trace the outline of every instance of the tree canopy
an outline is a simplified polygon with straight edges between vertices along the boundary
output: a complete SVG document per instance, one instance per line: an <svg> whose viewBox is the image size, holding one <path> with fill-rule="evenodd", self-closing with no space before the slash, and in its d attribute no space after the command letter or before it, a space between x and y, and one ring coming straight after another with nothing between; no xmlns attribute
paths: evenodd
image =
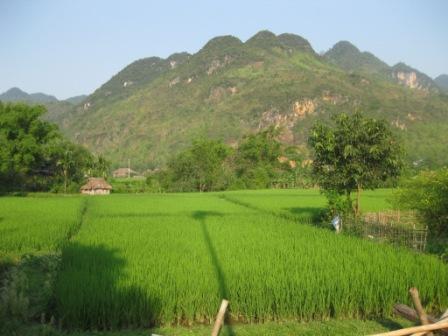
<svg viewBox="0 0 448 336"><path fill-rule="evenodd" d="M276 138L279 132L272 127L244 137L237 148L231 148L219 140L200 138L193 141L190 147L171 158L166 168L157 175L148 179L153 183L158 178L164 190L171 191L209 191L231 189L252 189L267 188L279 180L296 183L298 179L298 166L295 162L292 167L287 156L284 162L280 162L280 158L286 154L294 159L299 157L293 149L289 148L284 149Z"/></svg>
<svg viewBox="0 0 448 336"><path fill-rule="evenodd" d="M422 171L416 176L409 179L404 183L403 187L398 190L396 194L396 200L399 206L406 209L417 210L420 215L428 226L433 234L437 235L448 236L448 168L445 167L435 171Z"/></svg>
<svg viewBox="0 0 448 336"><path fill-rule="evenodd" d="M86 172L97 164L97 159L83 147L74 144L65 139L58 130L57 126L45 121L41 117L46 111L44 107L36 105L32 106L20 103L16 104L4 104L0 103L0 190L5 191L43 191L53 189L63 185L65 192L70 183L78 183L82 181Z"/></svg>
<svg viewBox="0 0 448 336"><path fill-rule="evenodd" d="M230 150L222 141L215 140L211 140L204 138L198 138L193 141L191 147L175 156L169 161L167 169L162 175L162 184L166 190L181 191L208 191L220 189L219 185L220 179L223 173L223 162L229 154Z"/></svg>
<svg viewBox="0 0 448 336"><path fill-rule="evenodd" d="M360 212L359 198L362 189L375 189L388 179L399 176L402 166L402 150L399 142L386 121L367 117L360 112L350 115L344 113L333 115L333 125L329 125L318 122L312 127L309 138L309 143L313 150L314 156L312 167L313 173L317 183L324 191L346 196L347 207L352 208L351 192L357 191L357 196L354 210L356 215Z"/></svg>

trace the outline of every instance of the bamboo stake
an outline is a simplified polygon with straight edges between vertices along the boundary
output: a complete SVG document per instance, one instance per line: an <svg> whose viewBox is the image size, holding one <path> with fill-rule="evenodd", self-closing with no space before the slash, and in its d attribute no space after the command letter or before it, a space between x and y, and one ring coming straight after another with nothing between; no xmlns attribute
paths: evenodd
<svg viewBox="0 0 448 336"><path fill-rule="evenodd" d="M229 303L230 302L224 299L223 299L216 318L212 333L211 335L214 336L218 336L221 326L223 325L225 313L228 305Z"/></svg>
<svg viewBox="0 0 448 336"><path fill-rule="evenodd" d="M419 318L415 310L403 304L397 304L395 305L394 306L394 313L400 316L405 318L410 321L415 322L419 322ZM448 319L448 308L443 315L438 319L437 319L430 315L427 315L428 319L431 323L437 323L441 322L445 319ZM448 336L448 330L444 329L445 330L440 330L440 333Z"/></svg>
<svg viewBox="0 0 448 336"><path fill-rule="evenodd" d="M448 322L445 322L441 323L437 323L420 326L407 328L402 329L394 331L382 333L370 335L371 336L403 336L410 335L414 333L429 331L438 330L448 328Z"/></svg>
<svg viewBox="0 0 448 336"><path fill-rule="evenodd" d="M433 324L439 324L443 323L448 322L448 308L443 315L442 315L438 321ZM415 333L410 336L415 336L422 335L425 333ZM440 330L441 332L445 334L446 332L444 330Z"/></svg>
<svg viewBox="0 0 448 336"><path fill-rule="evenodd" d="M448 319L448 309L445 310L445 311L441 316L439 320L439 322L445 319Z"/></svg>
<svg viewBox="0 0 448 336"><path fill-rule="evenodd" d="M414 287L410 288L409 292L412 298L414 305L414 306L422 324L422 325L426 325L430 324L428 317L420 301L418 289ZM428 336L432 336L434 334L430 333L422 332L424 333L419 333L414 336L422 336L428 334Z"/></svg>

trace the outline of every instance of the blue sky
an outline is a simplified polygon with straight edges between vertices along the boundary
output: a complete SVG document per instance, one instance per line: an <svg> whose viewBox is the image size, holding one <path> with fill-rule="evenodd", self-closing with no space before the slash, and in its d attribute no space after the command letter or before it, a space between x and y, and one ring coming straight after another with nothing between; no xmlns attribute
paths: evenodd
<svg viewBox="0 0 448 336"><path fill-rule="evenodd" d="M244 41L260 30L267 29L279 34L285 32L294 33L307 38L317 52L326 50L340 40L349 40L362 50L372 52L391 66L401 60L433 77L448 72L448 2L444 0L332 1L262 1L193 1L154 1L34 0L0 0L0 93L15 85L28 92L43 92L55 95L61 99L80 94L92 92L122 68L136 59L151 56L166 57L172 53L181 51L196 52L211 38L220 35L235 35Z"/></svg>

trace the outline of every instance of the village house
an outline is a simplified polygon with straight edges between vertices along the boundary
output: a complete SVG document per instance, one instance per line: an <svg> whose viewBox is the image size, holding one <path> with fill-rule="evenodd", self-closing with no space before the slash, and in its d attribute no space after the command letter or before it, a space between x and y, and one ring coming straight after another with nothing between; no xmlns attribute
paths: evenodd
<svg viewBox="0 0 448 336"><path fill-rule="evenodd" d="M116 178L121 178L132 177L140 174L137 172L129 168L119 168L114 171L113 172L113 177Z"/></svg>
<svg viewBox="0 0 448 336"><path fill-rule="evenodd" d="M80 188L80 190L82 194L95 195L106 195L110 194L110 190L112 190L112 186L108 183L102 178L89 178L87 183Z"/></svg>

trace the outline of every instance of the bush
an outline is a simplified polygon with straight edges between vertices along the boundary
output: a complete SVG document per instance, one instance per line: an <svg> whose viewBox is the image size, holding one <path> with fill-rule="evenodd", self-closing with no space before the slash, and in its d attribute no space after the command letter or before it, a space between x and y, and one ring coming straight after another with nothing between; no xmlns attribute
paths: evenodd
<svg viewBox="0 0 448 336"><path fill-rule="evenodd" d="M435 171L424 171L405 182L404 186L398 190L395 196L395 201L397 206L404 209L412 209L417 211L420 216L426 223L430 231L431 235L448 237L448 168L443 168Z"/></svg>

